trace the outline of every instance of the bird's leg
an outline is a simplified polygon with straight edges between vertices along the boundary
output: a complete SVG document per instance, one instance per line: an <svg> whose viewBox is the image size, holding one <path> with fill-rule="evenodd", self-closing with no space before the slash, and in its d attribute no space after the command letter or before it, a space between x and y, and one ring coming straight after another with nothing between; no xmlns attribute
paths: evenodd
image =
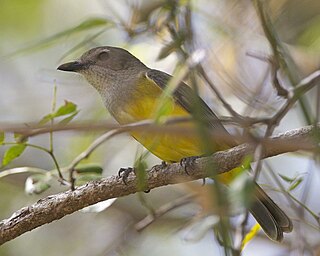
<svg viewBox="0 0 320 256"><path fill-rule="evenodd" d="M130 174L130 173L134 173L136 175L135 169L131 167L127 167L129 168L120 168L118 172L118 177L121 178L122 178L122 181L125 182L123 183L127 185L127 180Z"/></svg>
<svg viewBox="0 0 320 256"><path fill-rule="evenodd" d="M198 156L193 156L191 157L183 158L180 160L180 164L183 168L184 166L184 170L187 175L190 175L188 171L188 168L193 167L194 163L196 159L201 158ZM201 179L203 180L202 186L204 186L206 184L206 180L205 178Z"/></svg>
<svg viewBox="0 0 320 256"><path fill-rule="evenodd" d="M131 167L127 167L129 168L120 168L118 172L118 176L120 179L121 177L123 182L125 185L129 185L127 183L128 176L129 178L130 173L134 173L135 176L137 176L136 173L136 169ZM150 189L144 191L145 193L149 193L150 191Z"/></svg>
<svg viewBox="0 0 320 256"><path fill-rule="evenodd" d="M199 158L199 156L194 156L190 157L182 158L180 161L180 165L185 168L184 169L184 170L187 175L190 175L188 171L188 168L192 168L194 164L195 160Z"/></svg>

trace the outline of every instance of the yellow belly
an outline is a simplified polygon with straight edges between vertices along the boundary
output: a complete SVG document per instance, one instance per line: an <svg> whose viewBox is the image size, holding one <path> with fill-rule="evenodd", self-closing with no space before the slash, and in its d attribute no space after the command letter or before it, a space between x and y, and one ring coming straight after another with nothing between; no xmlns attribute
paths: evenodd
<svg viewBox="0 0 320 256"><path fill-rule="evenodd" d="M152 153L161 159L167 162L178 162L183 158L193 156L200 156L204 154L203 145L201 145L201 140L195 131L190 137L184 133L174 133L169 132L165 133L159 133L148 131L140 131L138 132L131 132L132 136ZM142 84L140 81L140 85L132 96L130 102L120 108L115 117L120 124L126 124L154 118L159 105L159 100L162 94L162 90L147 78ZM189 113L172 99L171 100L167 109L166 109L164 117L189 117L191 113ZM175 128L181 129L182 132L186 127L195 129L195 124L190 122L186 123L174 124ZM231 172L226 175L219 175L219 177L223 183L227 183L235 175Z"/></svg>
<svg viewBox="0 0 320 256"><path fill-rule="evenodd" d="M203 155L203 152L199 144L199 140L201 140L196 137L187 137L182 135L167 133L160 133L145 132L132 132L131 135L151 152L158 157L163 160L167 162L177 162L186 157ZM178 129L181 127L177 127Z"/></svg>
<svg viewBox="0 0 320 256"><path fill-rule="evenodd" d="M152 153L161 159L167 162L177 162L185 157L202 155L203 153L201 149L200 140L197 136L193 136L179 135L179 133L159 133L147 131L131 132L132 136ZM140 85L132 97L129 103L121 107L115 117L120 124L126 124L149 119L154 119L157 111L161 103L160 100L162 94L162 90L151 81L145 78L144 84L140 82ZM171 118L176 117L187 117L191 115L171 98L166 106L165 112L162 116L162 118L169 117ZM172 125L177 130L195 126L190 121L189 124L184 123Z"/></svg>

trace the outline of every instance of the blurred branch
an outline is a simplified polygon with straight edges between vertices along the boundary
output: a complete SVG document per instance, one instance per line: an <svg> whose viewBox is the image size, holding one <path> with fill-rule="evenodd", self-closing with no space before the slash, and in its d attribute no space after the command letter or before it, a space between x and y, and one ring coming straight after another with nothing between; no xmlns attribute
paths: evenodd
<svg viewBox="0 0 320 256"><path fill-rule="evenodd" d="M202 66L198 66L198 69L199 73L208 84L222 103L224 106L232 116L238 120L243 120L243 119L240 114L237 113L232 107L229 103L227 103L222 95L209 78L205 71L204 70Z"/></svg>
<svg viewBox="0 0 320 256"><path fill-rule="evenodd" d="M258 0L253 0L257 11L258 16L260 20L262 28L270 45L271 46L274 58L274 63L284 71L287 76L290 80L292 86L295 86L299 80L298 72L292 59L290 55L283 45L273 25L270 17L268 11L268 7L266 1ZM299 104L301 108L306 121L308 124L312 124L312 118L310 115L310 108L307 101L306 101L303 96L299 100Z"/></svg>
<svg viewBox="0 0 320 256"><path fill-rule="evenodd" d="M90 205L112 198L124 196L138 192L137 180L134 175L129 175L126 185L119 176L112 176L97 181L93 181L77 188L73 191L67 191L41 199L33 205L23 208L14 213L11 217L0 222L0 245L38 227L56 220ZM193 161L192 168L188 168L188 175L185 171L185 168L178 163L170 164L166 166L162 165L158 165L151 168L147 173L146 186L139 190L151 189L172 184L174 184L208 177L207 167L209 163L214 163L218 174L226 172L240 165L245 157L254 152L254 144L243 144L228 150L219 152L207 157L202 157ZM314 130L314 126L308 126L286 132L270 138L263 143L265 149L261 158L265 158L289 152L300 150L315 150L317 146L312 137Z"/></svg>
<svg viewBox="0 0 320 256"><path fill-rule="evenodd" d="M142 231L160 217L172 210L179 207L192 202L192 199L194 199L196 195L194 194L191 194L181 197L162 206L158 209L154 211L155 212L148 215L143 219L137 223L135 224L135 228L138 232Z"/></svg>
<svg viewBox="0 0 320 256"><path fill-rule="evenodd" d="M296 86L292 92L289 92L288 99L286 103L270 120L270 125L268 126L268 130L267 135L273 134L272 133L275 127L279 124L282 119L290 110L297 101L299 101L304 94L315 86L320 84L320 70L318 70L313 73L307 77L300 81L300 83L296 85Z"/></svg>
<svg viewBox="0 0 320 256"><path fill-rule="evenodd" d="M265 62L269 63L269 64L271 68L271 76L274 88L276 89L278 97L279 96L285 98L287 98L289 93L287 89L286 89L281 85L279 80L277 76L279 68L279 63L276 61L270 56L262 56L255 53L248 52L247 55L249 56Z"/></svg>

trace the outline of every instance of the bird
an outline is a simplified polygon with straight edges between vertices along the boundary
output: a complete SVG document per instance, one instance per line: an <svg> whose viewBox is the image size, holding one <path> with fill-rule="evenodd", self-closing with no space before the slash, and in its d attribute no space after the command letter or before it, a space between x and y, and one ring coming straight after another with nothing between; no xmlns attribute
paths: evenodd
<svg viewBox="0 0 320 256"><path fill-rule="evenodd" d="M98 91L107 110L120 125L124 125L154 118L161 102L163 92L167 89L172 76L162 71L149 68L137 58L128 51L122 48L110 46L98 46L87 51L77 60L62 64L57 69L63 71L79 73ZM159 134L150 132L132 131L131 135L140 143L152 153L164 161L170 163L178 162L189 157L200 156L208 149L204 147L200 136L192 135L163 133ZM197 113L196 120L204 120L204 124L208 130L226 135L230 135L217 116L193 89L181 81L169 97L169 103L164 115L168 117L193 117ZM282 241L284 232L288 233L292 231L293 227L291 219L286 214L266 193L256 182L255 189L254 201L248 209L270 239L278 242ZM215 142L210 140L208 144L212 153L230 148L236 145L236 142ZM196 126L194 124L185 123L175 125L181 128ZM226 175L220 179L226 184L231 178ZM198 111L194 111L197 106Z"/></svg>

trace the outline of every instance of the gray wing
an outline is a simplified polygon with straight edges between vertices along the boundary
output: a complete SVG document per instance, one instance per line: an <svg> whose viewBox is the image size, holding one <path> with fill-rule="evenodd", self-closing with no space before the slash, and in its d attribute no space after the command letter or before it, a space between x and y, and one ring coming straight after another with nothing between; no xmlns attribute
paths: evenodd
<svg viewBox="0 0 320 256"><path fill-rule="evenodd" d="M191 88L181 81L176 90L174 91L173 96L177 103L181 105L185 110L191 114L194 113L196 104L200 105L200 110L203 117L212 128L228 133L221 123L219 119L215 114L201 98L197 96ZM160 87L164 90L172 76L168 74L158 70L149 69L146 73L146 77L154 82Z"/></svg>

